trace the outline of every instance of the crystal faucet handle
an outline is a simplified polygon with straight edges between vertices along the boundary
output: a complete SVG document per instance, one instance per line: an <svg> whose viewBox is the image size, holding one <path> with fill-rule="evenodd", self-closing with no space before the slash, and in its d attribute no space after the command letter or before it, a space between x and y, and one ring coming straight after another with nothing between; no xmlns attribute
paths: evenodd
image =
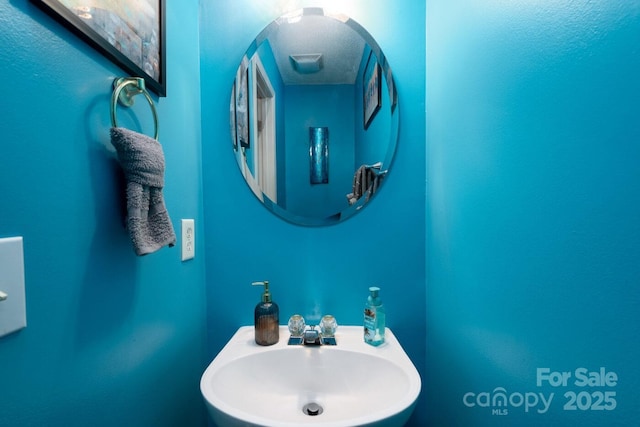
<svg viewBox="0 0 640 427"><path fill-rule="evenodd" d="M333 337L338 327L337 321L333 315L324 315L321 320L319 326L321 334L325 337Z"/></svg>
<svg viewBox="0 0 640 427"><path fill-rule="evenodd" d="M302 316L298 314L293 314L290 318L288 322L288 329L292 336L296 337L300 337L303 335L305 328L305 321Z"/></svg>

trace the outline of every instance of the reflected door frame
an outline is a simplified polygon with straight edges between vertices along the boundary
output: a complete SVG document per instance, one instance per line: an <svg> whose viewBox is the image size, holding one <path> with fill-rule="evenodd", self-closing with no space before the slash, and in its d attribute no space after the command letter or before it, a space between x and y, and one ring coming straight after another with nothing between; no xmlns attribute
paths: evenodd
<svg viewBox="0 0 640 427"><path fill-rule="evenodd" d="M256 155L254 164L256 177L263 194L269 198L272 202L277 203L277 179L276 156L276 98L274 89L258 55L254 55L251 61L252 77L251 81L252 119L252 126L254 130Z"/></svg>

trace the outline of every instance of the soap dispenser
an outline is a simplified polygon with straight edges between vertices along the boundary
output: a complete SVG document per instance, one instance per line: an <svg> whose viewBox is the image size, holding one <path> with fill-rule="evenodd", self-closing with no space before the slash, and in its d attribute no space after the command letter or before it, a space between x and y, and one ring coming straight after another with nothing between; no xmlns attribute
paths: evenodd
<svg viewBox="0 0 640 427"><path fill-rule="evenodd" d="M252 286L264 286L264 291L262 295L261 302L257 304L254 311L255 331L255 341L258 345L267 346L275 344L279 341L279 307L272 299L269 289L269 281L252 282Z"/></svg>
<svg viewBox="0 0 640 427"><path fill-rule="evenodd" d="M370 294L365 305L364 314L364 341L369 344L374 346L378 346L384 343L385 337L385 310L381 299L379 295L380 287L370 287L369 290Z"/></svg>

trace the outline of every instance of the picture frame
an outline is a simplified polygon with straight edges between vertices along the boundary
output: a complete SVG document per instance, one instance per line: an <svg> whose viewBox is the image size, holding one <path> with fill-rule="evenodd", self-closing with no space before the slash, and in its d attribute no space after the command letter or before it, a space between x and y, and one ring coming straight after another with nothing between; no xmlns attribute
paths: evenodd
<svg viewBox="0 0 640 427"><path fill-rule="evenodd" d="M309 150L310 172L310 184L329 184L329 127L309 127Z"/></svg>
<svg viewBox="0 0 640 427"><path fill-rule="evenodd" d="M249 94L249 62L245 55L236 73L235 85L236 133L237 145L243 148L247 149L251 148L250 133L250 127Z"/></svg>
<svg viewBox="0 0 640 427"><path fill-rule="evenodd" d="M391 102L391 109L392 115L395 110L397 106L398 100L397 91L396 89L392 71L390 67L387 67L386 72L386 77L387 85L389 89L390 98Z"/></svg>
<svg viewBox="0 0 640 427"><path fill-rule="evenodd" d="M366 130L381 107L381 67L372 51L370 54L364 69L363 80L363 100L364 122L364 129Z"/></svg>
<svg viewBox="0 0 640 427"><path fill-rule="evenodd" d="M166 96L166 65L165 0L30 0L35 4L133 77L144 78L146 87L162 97Z"/></svg>
<svg viewBox="0 0 640 427"><path fill-rule="evenodd" d="M391 105L391 113L393 114L397 106L398 100L397 90L395 84L391 67L389 65L385 56L383 54L380 62L382 63L382 71L385 76Z"/></svg>
<svg viewBox="0 0 640 427"><path fill-rule="evenodd" d="M236 84L235 79L232 86L232 91L230 99L230 129L232 142L234 151L237 151L238 147L237 135L236 116Z"/></svg>

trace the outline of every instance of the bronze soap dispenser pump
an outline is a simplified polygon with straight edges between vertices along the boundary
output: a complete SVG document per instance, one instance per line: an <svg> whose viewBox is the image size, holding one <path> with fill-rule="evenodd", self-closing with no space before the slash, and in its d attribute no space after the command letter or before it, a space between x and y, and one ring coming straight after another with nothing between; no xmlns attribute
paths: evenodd
<svg viewBox="0 0 640 427"><path fill-rule="evenodd" d="M256 305L254 312L255 334L255 341L258 345L267 346L275 344L279 341L279 307L272 299L269 289L269 281L258 281L251 284L255 286L264 286L264 291L261 298L261 302Z"/></svg>

